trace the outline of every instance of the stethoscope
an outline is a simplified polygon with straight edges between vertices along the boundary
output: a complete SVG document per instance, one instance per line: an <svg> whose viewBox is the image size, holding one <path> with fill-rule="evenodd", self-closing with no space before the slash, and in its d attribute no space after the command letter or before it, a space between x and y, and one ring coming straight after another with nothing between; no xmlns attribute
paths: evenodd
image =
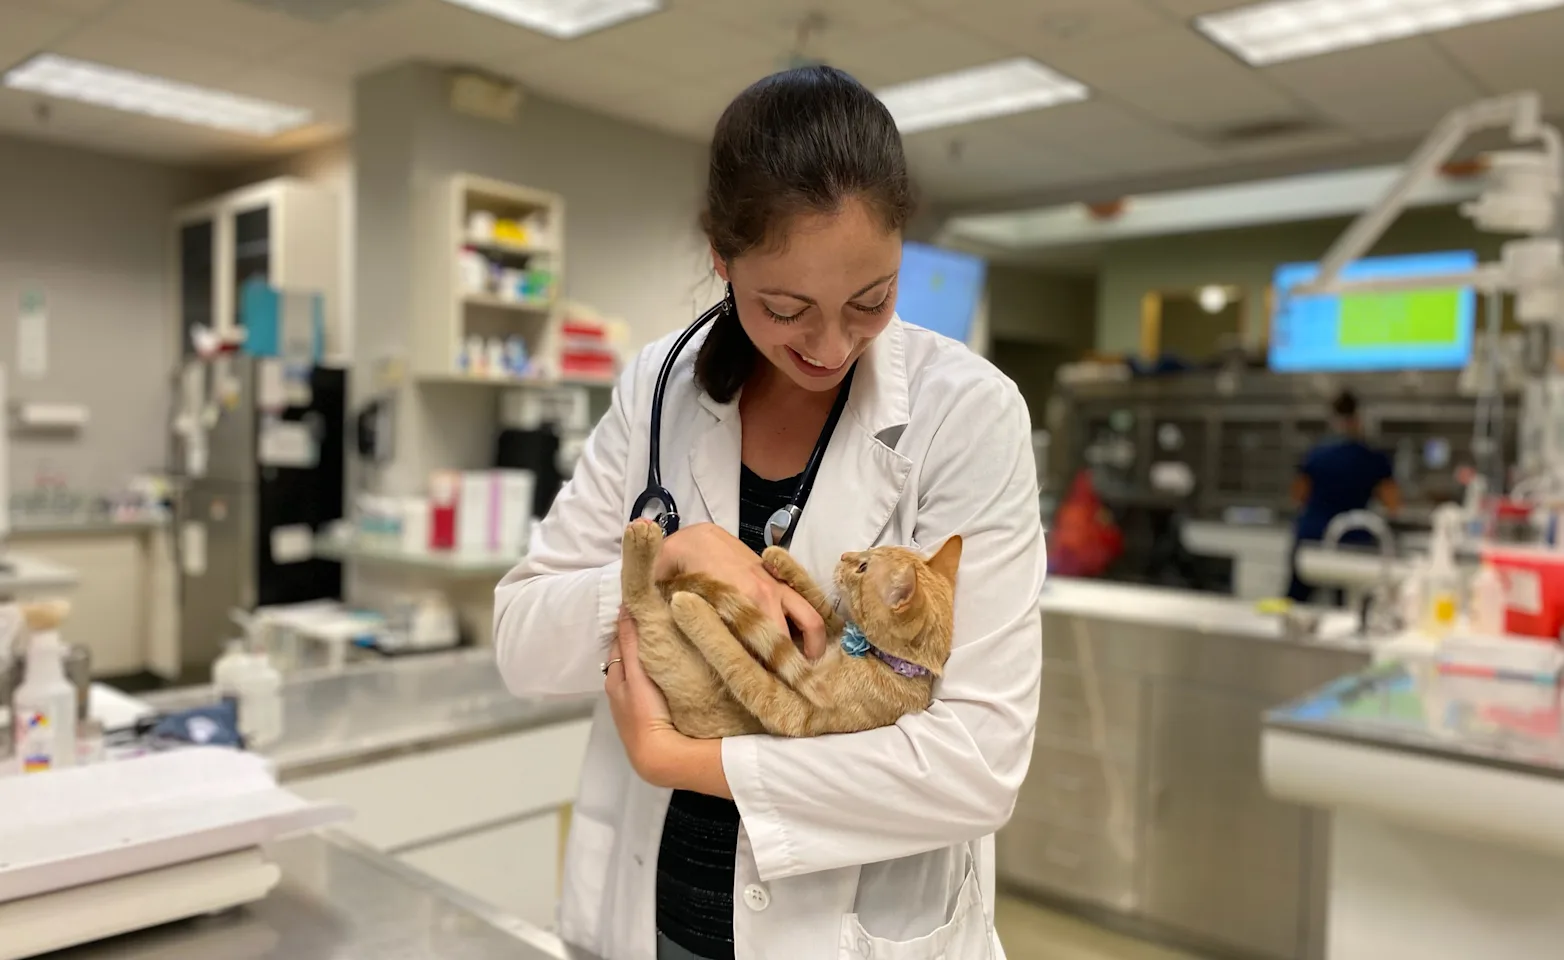
<svg viewBox="0 0 1564 960"><path fill-rule="evenodd" d="M678 356L703 327L720 316L736 314L736 305L730 283L722 300L704 312L678 338L661 366L652 396L647 486L634 503L630 520L647 516L648 509L655 503L661 511L654 518L666 537L679 530L680 518L674 496L663 486L660 471L660 429L665 391ZM856 365L847 371L828 417L790 501L769 518L764 533L766 545L787 548L790 544L831 437L845 408Z"/></svg>

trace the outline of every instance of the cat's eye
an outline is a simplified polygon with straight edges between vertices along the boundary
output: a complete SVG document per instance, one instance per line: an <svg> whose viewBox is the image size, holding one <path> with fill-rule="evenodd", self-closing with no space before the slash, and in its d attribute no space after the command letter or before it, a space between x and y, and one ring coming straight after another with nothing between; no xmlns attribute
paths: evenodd
<svg viewBox="0 0 1564 960"><path fill-rule="evenodd" d="M860 562L857 568L857 572L861 574L867 572L868 562L867 560Z"/></svg>

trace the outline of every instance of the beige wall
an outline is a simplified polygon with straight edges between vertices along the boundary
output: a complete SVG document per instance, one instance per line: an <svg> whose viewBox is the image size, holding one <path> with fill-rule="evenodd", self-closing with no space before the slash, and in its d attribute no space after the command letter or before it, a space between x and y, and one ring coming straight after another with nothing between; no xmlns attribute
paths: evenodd
<svg viewBox="0 0 1564 960"><path fill-rule="evenodd" d="M57 475L79 490L102 490L119 486L131 473L165 468L170 383L174 360L171 211L202 193L203 180L191 171L34 141L0 138L0 363L7 368L10 399L83 404L88 410L90 422L80 434L57 436L13 435L9 477L14 490L30 489L40 471ZM42 288L48 303L48 370L41 380L22 380L15 372L16 318L23 289Z"/></svg>
<svg viewBox="0 0 1564 960"><path fill-rule="evenodd" d="M1122 241L1109 246L1102 257L1098 278L1097 347L1105 351L1134 352L1139 344L1141 298L1146 291L1190 289L1208 284L1230 284L1244 289L1246 334L1252 344L1262 337L1268 323L1266 295L1274 268L1282 262L1318 260L1350 221L1337 219L1179 236ZM1378 255L1453 249L1476 249L1484 260L1496 256L1501 238L1478 233L1451 208L1413 210L1397 221L1371 253Z"/></svg>
<svg viewBox="0 0 1564 960"><path fill-rule="evenodd" d="M1017 384L1027 402L1035 425L1041 428L1045 421L1045 409L1059 365L1077 359L1094 345L1096 315L1096 284L1094 278L1054 273L992 263L988 277L989 322L991 330L989 354L995 364Z"/></svg>

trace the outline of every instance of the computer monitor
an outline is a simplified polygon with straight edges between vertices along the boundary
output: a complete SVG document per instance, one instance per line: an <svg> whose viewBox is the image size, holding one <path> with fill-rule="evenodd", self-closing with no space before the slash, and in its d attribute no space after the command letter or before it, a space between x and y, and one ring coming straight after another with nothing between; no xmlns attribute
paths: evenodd
<svg viewBox="0 0 1564 960"><path fill-rule="evenodd" d="M1434 288L1396 293L1290 296L1289 289L1318 275L1318 263L1289 263L1276 268L1269 353L1270 369L1286 372L1376 371L1414 369L1459 369L1466 365L1472 352L1476 293L1469 287ZM1447 251L1419 254L1365 258L1348 265L1340 274L1344 280L1390 277L1466 273L1478 263L1475 251Z"/></svg>
<svg viewBox="0 0 1564 960"><path fill-rule="evenodd" d="M937 332L978 349L976 322L985 289L986 263L980 257L915 242L905 242L898 282L897 314L905 321Z"/></svg>

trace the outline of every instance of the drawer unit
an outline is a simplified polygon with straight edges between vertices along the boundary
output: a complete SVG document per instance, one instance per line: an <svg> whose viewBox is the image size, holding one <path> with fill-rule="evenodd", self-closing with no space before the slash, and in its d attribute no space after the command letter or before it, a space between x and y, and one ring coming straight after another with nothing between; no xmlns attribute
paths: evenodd
<svg viewBox="0 0 1564 960"><path fill-rule="evenodd" d="M1103 749L1114 755L1133 756L1140 736L1142 680L1120 673L1083 672L1074 665L1045 664L1042 677L1037 736L1039 743L1090 750Z"/></svg>
<svg viewBox="0 0 1564 960"><path fill-rule="evenodd" d="M1124 912L1136 909L1135 866L1132 847L1122 850L1105 833L1062 826L1018 814L997 838L996 875L1006 883L1041 893L1098 903Z"/></svg>
<svg viewBox="0 0 1564 960"><path fill-rule="evenodd" d="M1027 777L1018 795L1016 814L1063 825L1119 832L1128 837L1132 835L1137 814L1137 802L1140 794L1135 758L1111 757L1084 750L1060 748L1040 744L1035 747Z"/></svg>

